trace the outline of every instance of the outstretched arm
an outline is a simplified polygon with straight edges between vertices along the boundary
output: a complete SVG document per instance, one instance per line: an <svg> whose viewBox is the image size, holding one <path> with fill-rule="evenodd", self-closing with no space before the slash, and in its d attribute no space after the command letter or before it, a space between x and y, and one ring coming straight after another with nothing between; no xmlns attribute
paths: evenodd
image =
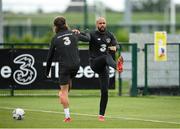
<svg viewBox="0 0 180 129"><path fill-rule="evenodd" d="M90 34L82 32L81 31L79 35L78 33L78 39L81 41L85 42L89 42L90 40Z"/></svg>
<svg viewBox="0 0 180 129"><path fill-rule="evenodd" d="M89 42L90 40L90 34L88 33L78 31L80 30L74 29L71 31L74 32L78 38L78 40L85 42Z"/></svg>

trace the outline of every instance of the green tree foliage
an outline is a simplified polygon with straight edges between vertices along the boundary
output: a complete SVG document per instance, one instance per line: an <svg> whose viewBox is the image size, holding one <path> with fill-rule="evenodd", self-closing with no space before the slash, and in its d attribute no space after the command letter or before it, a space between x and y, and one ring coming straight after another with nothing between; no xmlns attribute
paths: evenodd
<svg viewBox="0 0 180 129"><path fill-rule="evenodd" d="M128 30L126 29L118 29L115 33L116 39L117 37L118 42L129 42L128 39Z"/></svg>
<svg viewBox="0 0 180 129"><path fill-rule="evenodd" d="M164 12L165 8L167 8L170 4L170 0L134 0L132 3L133 11L140 12L140 11L147 12Z"/></svg>
<svg viewBox="0 0 180 129"><path fill-rule="evenodd" d="M6 44L6 43L15 44L27 44L27 45L15 45L14 48L47 48L47 45L43 46L45 45L36 45L37 43L39 44L43 43L41 44L49 44L51 41L51 37L52 39L53 33L51 32L49 32L44 35L45 36L39 37L33 37L33 35L31 34L25 34L21 37L19 37L16 35L9 36L11 37L8 39L4 39L6 40L5 43L6 45L5 46L6 48L11 47L13 46L11 46ZM29 44L31 43L32 44L32 43L35 45L28 45Z"/></svg>
<svg viewBox="0 0 180 129"><path fill-rule="evenodd" d="M49 32L44 35L45 36L39 37L33 37L33 35L31 34L26 34L21 37L19 37L16 35L9 36L11 37L4 42L9 43L50 43L51 39L53 35L53 33L51 32Z"/></svg>

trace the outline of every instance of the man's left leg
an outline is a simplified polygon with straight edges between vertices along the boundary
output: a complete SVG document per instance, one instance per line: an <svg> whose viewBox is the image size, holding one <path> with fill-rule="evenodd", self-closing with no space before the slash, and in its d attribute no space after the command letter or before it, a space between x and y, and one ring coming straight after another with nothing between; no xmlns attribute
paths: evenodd
<svg viewBox="0 0 180 129"><path fill-rule="evenodd" d="M99 121L104 121L104 117L108 101L108 94L109 80L109 71L107 70L110 70L106 67L104 71L101 73L99 73L99 78L101 90L101 95L100 104L99 117Z"/></svg>
<svg viewBox="0 0 180 129"><path fill-rule="evenodd" d="M59 92L59 98L62 105L64 109L65 117L64 122L70 122L71 121L69 107L69 100L68 95L69 85L67 84L65 85L61 85L61 90Z"/></svg>

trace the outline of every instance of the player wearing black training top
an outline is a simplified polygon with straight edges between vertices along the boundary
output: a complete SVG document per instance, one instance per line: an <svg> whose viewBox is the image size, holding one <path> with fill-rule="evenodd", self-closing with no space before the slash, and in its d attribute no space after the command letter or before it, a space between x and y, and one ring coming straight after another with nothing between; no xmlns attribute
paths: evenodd
<svg viewBox="0 0 180 129"><path fill-rule="evenodd" d="M77 43L78 43L79 40L84 41L89 41L89 37L84 34L81 33L77 34L73 33L70 29L69 31L67 26L65 18L58 16L60 17L56 17L54 21L54 27L56 34L52 39L50 48L48 54L47 59L46 76L50 75L49 74L50 69L52 61L55 51L57 51L57 54L59 62L60 69L59 74L59 82L61 89L59 92L59 97L60 101L63 106L65 114L65 117L64 122L70 122L71 120L69 110L68 89L69 91L71 80L75 75L76 75L80 65L80 60Z"/></svg>
<svg viewBox="0 0 180 129"><path fill-rule="evenodd" d="M96 22L96 24L97 30L90 32L89 50L90 56L90 65L93 71L99 74L99 78L101 91L100 108L99 113L99 118L98 116L99 121L104 121L104 117L107 104L108 100L108 95L109 77L109 66L110 66L116 69L120 72L122 72L122 63L120 66L120 62L121 64L123 60L121 56L120 59L119 57L117 65L116 63L113 59L110 53L110 51L112 52L116 52L117 41L116 40L112 33L106 30L106 22L105 18L101 17L99 17Z"/></svg>

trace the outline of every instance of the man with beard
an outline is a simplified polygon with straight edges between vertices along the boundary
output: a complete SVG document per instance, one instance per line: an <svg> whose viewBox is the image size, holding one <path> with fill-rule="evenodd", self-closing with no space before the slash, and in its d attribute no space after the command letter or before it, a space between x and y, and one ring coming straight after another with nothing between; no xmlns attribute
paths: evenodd
<svg viewBox="0 0 180 129"><path fill-rule="evenodd" d="M117 47L117 41L113 35L113 34L109 32L106 28L106 22L105 18L101 17L99 17L96 22L96 26L97 30L90 32L89 50L90 56L90 63L91 69L95 72L99 74L99 79L101 91L100 106L98 119L100 120L98 121L104 121L105 119L104 117L107 104L108 100L108 95L109 77L109 66L113 67L115 69L119 72L121 73L123 70L123 58L120 56L118 59L117 64L112 57L111 52L116 52Z"/></svg>

